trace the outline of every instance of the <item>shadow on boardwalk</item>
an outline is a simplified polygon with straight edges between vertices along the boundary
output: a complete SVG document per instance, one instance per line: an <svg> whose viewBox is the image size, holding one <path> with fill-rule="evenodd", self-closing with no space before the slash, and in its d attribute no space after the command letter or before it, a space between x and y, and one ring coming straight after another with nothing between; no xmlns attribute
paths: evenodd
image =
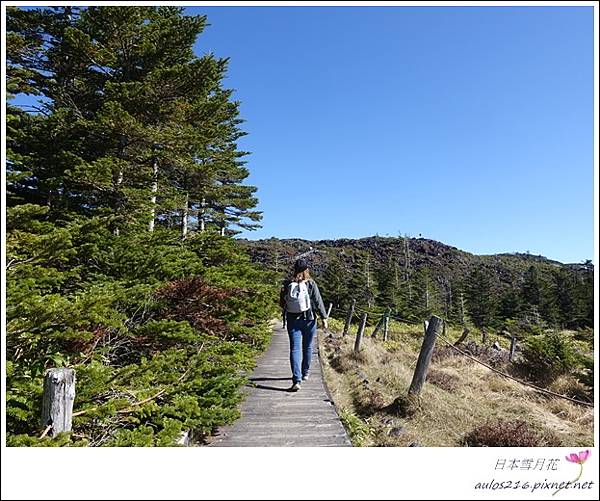
<svg viewBox="0 0 600 501"><path fill-rule="evenodd" d="M289 391L291 384L289 361L289 343L287 333L279 323L274 329L272 340L268 349L259 359L246 390L248 394L241 407L241 418L230 426L221 428L209 446L250 446L257 447L302 446L308 447L319 446L351 446L349 439L325 389L316 342L314 347L310 379L302 383L302 388L297 394Z"/></svg>

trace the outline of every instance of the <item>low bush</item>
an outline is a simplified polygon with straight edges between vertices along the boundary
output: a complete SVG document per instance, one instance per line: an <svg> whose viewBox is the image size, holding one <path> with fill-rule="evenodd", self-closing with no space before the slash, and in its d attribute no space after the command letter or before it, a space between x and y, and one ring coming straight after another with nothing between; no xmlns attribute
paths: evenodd
<svg viewBox="0 0 600 501"><path fill-rule="evenodd" d="M577 369L581 366L581 356L576 352L570 338L552 330L541 335L528 337L521 347L521 356L517 365L524 372L532 379L545 383L550 383L559 376L565 374Z"/></svg>
<svg viewBox="0 0 600 501"><path fill-rule="evenodd" d="M233 240L215 235L192 235L183 245L175 231L136 236L137 246L126 246L101 225L94 231L73 231L60 268L52 268L44 261L15 268L7 281L7 445L12 446L79 446L174 446L182 432L190 430L197 436L209 435L216 427L230 423L239 416L238 405L242 397L242 389L258 355L270 338L269 320L276 311L276 292L271 274L252 265ZM44 372L48 367L69 367L75 369L77 379L72 434L41 439L40 412ZM89 262L89 248L99 250L92 255L95 267L80 267L80 261Z"/></svg>
<svg viewBox="0 0 600 501"><path fill-rule="evenodd" d="M464 445L472 447L535 447L548 445L544 437L537 433L531 430L526 422L521 420L516 420L512 421L499 421L483 425L474 429L464 437Z"/></svg>

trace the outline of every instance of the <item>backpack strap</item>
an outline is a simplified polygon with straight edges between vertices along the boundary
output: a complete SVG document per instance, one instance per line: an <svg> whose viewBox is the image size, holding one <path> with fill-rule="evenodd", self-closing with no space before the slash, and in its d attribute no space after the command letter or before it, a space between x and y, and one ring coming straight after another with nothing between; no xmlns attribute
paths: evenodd
<svg viewBox="0 0 600 501"><path fill-rule="evenodd" d="M285 280L284 280L283 284L280 290L279 304L281 308L285 309L286 305L286 302L285 297L287 293L287 290L291 281L292 280L287 279Z"/></svg>

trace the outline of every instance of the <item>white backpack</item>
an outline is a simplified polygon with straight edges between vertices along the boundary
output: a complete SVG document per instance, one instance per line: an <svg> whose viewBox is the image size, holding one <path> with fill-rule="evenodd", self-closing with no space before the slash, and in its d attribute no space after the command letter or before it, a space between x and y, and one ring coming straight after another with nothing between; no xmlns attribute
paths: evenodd
<svg viewBox="0 0 600 501"><path fill-rule="evenodd" d="M286 306L286 311L290 313L300 313L310 309L310 300L307 282L305 281L298 282L292 281L288 286L286 296L285 294Z"/></svg>

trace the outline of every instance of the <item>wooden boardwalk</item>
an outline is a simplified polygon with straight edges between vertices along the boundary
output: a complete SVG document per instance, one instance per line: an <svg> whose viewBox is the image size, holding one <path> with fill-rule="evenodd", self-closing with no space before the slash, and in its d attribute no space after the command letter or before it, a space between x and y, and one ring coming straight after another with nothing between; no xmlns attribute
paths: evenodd
<svg viewBox="0 0 600 501"><path fill-rule="evenodd" d="M317 446L352 446L324 385L318 350L318 340L315 339L309 381L303 381L301 391L294 393L288 391L292 383L289 359L289 342L287 333L280 321L274 329L272 340L266 352L259 358L247 389L248 394L241 407L241 418L230 426L221 428L210 446L240 446L263 447L294 446L310 447Z"/></svg>

